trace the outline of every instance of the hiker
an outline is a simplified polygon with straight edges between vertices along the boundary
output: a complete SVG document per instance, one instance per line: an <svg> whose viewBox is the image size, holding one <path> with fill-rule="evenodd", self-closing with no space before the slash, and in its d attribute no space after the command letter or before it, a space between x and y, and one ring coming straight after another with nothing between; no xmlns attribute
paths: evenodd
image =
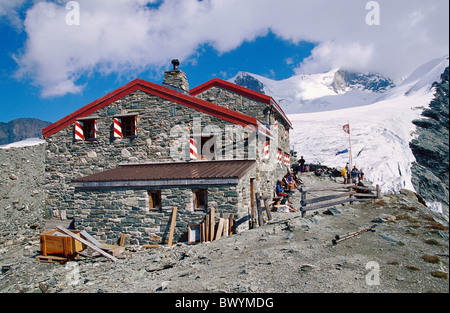
<svg viewBox="0 0 450 313"><path fill-rule="evenodd" d="M356 167L357 166L354 166L351 172L352 182L353 184L357 184L359 182L358 180L360 173Z"/></svg>
<svg viewBox="0 0 450 313"><path fill-rule="evenodd" d="M343 170L342 169L341 176L343 176L344 180L344 184L348 184L348 178L347 174L348 170L348 166L347 164Z"/></svg>
<svg viewBox="0 0 450 313"><path fill-rule="evenodd" d="M362 169L358 170L360 171L359 178L360 181L364 180L364 173Z"/></svg>
<svg viewBox="0 0 450 313"><path fill-rule="evenodd" d="M289 194L288 196L285 192L284 194L284 189L282 185L282 183L279 179L277 182L276 189L276 195L284 198L289 199Z"/></svg>
<svg viewBox="0 0 450 313"><path fill-rule="evenodd" d="M297 176L295 171L293 171L292 174L292 176L294 180L297 185L297 186L303 184L303 181Z"/></svg>
<svg viewBox="0 0 450 313"><path fill-rule="evenodd" d="M300 165L300 169L301 173L304 173L305 171L305 161L302 155L300 159L298 162Z"/></svg>
<svg viewBox="0 0 450 313"><path fill-rule="evenodd" d="M296 189L298 189L298 187L292 176L291 172L293 171L289 170L286 175L285 175L283 179L288 188L289 191L292 192Z"/></svg>

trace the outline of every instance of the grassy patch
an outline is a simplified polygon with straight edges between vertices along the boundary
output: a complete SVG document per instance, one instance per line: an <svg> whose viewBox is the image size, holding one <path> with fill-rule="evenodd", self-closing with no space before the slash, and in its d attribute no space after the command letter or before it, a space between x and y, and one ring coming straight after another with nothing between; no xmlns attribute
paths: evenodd
<svg viewBox="0 0 450 313"><path fill-rule="evenodd" d="M428 239L424 241L426 242L424 243L435 246L439 246L441 245L437 240L433 239Z"/></svg>
<svg viewBox="0 0 450 313"><path fill-rule="evenodd" d="M422 256L422 258L425 262L434 264L438 264L440 261L439 257L438 257L434 255L426 255Z"/></svg>
<svg viewBox="0 0 450 313"><path fill-rule="evenodd" d="M400 214L394 217L396 217L396 220L404 220L408 221L412 223L420 223L420 220L417 219L407 214Z"/></svg>
<svg viewBox="0 0 450 313"><path fill-rule="evenodd" d="M430 274L434 277L442 279L448 280L448 273L447 273L440 271L435 271Z"/></svg>
<svg viewBox="0 0 450 313"><path fill-rule="evenodd" d="M419 210L415 207L403 205L399 208L402 210L404 210L414 212L418 211Z"/></svg>
<svg viewBox="0 0 450 313"><path fill-rule="evenodd" d="M409 270L416 271L420 271L420 268L416 266L412 265L406 265L405 267L409 269Z"/></svg>
<svg viewBox="0 0 450 313"><path fill-rule="evenodd" d="M436 230L449 231L449 227L447 226L445 226L437 222L433 221L428 221L427 224L428 225L423 228L426 228Z"/></svg>

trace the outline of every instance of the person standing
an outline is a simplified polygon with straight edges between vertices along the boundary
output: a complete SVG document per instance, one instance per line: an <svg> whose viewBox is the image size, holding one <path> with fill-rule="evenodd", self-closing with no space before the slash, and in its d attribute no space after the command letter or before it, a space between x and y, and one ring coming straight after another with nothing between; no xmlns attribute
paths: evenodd
<svg viewBox="0 0 450 313"><path fill-rule="evenodd" d="M357 184L359 182L359 178L360 172L356 167L357 166L354 166L351 172L352 182L353 184Z"/></svg>
<svg viewBox="0 0 450 313"><path fill-rule="evenodd" d="M342 169L341 176L343 176L344 180L344 184L348 184L348 163L343 170Z"/></svg>
<svg viewBox="0 0 450 313"><path fill-rule="evenodd" d="M300 165L300 169L301 173L304 173L305 171L305 161L303 156L301 156L300 160L298 162Z"/></svg>

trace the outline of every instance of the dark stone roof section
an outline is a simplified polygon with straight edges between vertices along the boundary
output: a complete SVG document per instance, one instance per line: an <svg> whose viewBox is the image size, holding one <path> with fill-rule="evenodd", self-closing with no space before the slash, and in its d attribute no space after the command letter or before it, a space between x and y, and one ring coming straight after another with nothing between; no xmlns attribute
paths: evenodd
<svg viewBox="0 0 450 313"><path fill-rule="evenodd" d="M210 179L240 179L256 166L256 160L226 160L224 161L206 161L163 163L139 164L121 165L115 169L109 170L88 176L73 180L72 183L103 182L145 181L189 180Z"/></svg>

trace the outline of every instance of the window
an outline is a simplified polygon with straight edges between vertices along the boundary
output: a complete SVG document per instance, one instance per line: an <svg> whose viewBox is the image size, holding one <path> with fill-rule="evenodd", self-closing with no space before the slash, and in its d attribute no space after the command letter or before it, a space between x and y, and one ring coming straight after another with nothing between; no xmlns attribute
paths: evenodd
<svg viewBox="0 0 450 313"><path fill-rule="evenodd" d="M198 190L194 190L194 210L197 211L203 211L207 209L207 190L205 189L196 189Z"/></svg>
<svg viewBox="0 0 450 313"><path fill-rule="evenodd" d="M124 138L131 137L136 137L137 134L136 129L136 116L131 116L133 117L124 117L120 120L122 120L122 133Z"/></svg>
<svg viewBox="0 0 450 313"><path fill-rule="evenodd" d="M204 160L215 160L216 158L215 152L216 140L215 136L211 136L207 137L202 137L201 140L201 159Z"/></svg>
<svg viewBox="0 0 450 313"><path fill-rule="evenodd" d="M118 116L114 117L114 137L117 138L133 138L137 136L137 116L135 115L126 115L124 116Z"/></svg>
<svg viewBox="0 0 450 313"><path fill-rule="evenodd" d="M92 141L92 140L96 140L96 120L88 120L83 122L83 129L85 140Z"/></svg>
<svg viewBox="0 0 450 313"><path fill-rule="evenodd" d="M80 119L75 122L75 128L74 132L75 140L80 141L86 140L87 141L91 141L96 140L97 134L97 124L96 119Z"/></svg>
<svg viewBox="0 0 450 313"><path fill-rule="evenodd" d="M159 190L151 190L148 192L149 196L149 207L151 211L161 211L162 208L161 203L161 191Z"/></svg>

